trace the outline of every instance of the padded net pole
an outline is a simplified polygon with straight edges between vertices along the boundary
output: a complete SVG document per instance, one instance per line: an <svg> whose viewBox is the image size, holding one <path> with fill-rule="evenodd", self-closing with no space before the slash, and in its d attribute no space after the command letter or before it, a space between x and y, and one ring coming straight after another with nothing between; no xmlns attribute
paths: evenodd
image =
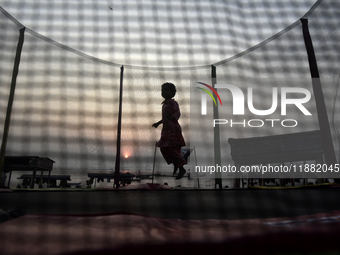
<svg viewBox="0 0 340 255"><path fill-rule="evenodd" d="M215 165L217 165L221 166L221 159L220 140L220 130L219 125L215 125L214 130L214 153ZM221 172L216 172L215 175L215 190L217 186L220 189L222 189L222 179ZM216 79L216 68L213 64L211 67L211 72L212 84L215 89ZM219 119L218 106L219 105L214 105L213 110L214 119ZM215 94L214 95L216 101L217 99L217 98Z"/></svg>
<svg viewBox="0 0 340 255"><path fill-rule="evenodd" d="M123 85L123 80L124 66L121 66L120 79L120 84L119 103L118 123L117 130L117 144L116 155L115 172L114 183L117 189L119 188L120 167L121 141L121 132L122 112L122 105Z"/></svg>
<svg viewBox="0 0 340 255"><path fill-rule="evenodd" d="M301 20L302 24L303 34L306 50L307 51L310 70L312 80L312 84L315 97L316 109L317 107L318 120L321 133L321 137L324 151L325 159L326 164L331 165L336 164L336 158L330 129L323 91L321 86L320 77L316 60L314 49L309 31L308 24L308 19L302 18Z"/></svg>
<svg viewBox="0 0 340 255"><path fill-rule="evenodd" d="M4 129L1 147L0 156L0 182L1 184L2 172L3 174L4 163L6 151L7 142L9 131L10 121L13 103L15 91L17 77L19 69L20 59L23 45L24 41L24 37L25 27L24 27L20 29L19 30L19 34L20 33L16 51L14 66L12 75L11 86L8 103L5 120Z"/></svg>

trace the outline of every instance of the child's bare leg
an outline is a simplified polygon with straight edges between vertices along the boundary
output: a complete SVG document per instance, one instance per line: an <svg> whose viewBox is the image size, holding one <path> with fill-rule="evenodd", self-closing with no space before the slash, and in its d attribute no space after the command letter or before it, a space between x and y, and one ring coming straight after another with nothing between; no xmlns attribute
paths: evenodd
<svg viewBox="0 0 340 255"><path fill-rule="evenodd" d="M178 169L178 168L174 163L173 175L175 175Z"/></svg>
<svg viewBox="0 0 340 255"><path fill-rule="evenodd" d="M177 179L181 179L184 175L186 172L186 171L182 165L179 169L180 169L180 171L177 177L175 178Z"/></svg>

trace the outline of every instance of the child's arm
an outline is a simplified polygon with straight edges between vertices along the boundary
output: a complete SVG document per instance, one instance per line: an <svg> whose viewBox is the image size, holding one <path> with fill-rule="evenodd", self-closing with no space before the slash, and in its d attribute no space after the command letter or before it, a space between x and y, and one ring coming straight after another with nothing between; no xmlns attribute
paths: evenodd
<svg viewBox="0 0 340 255"><path fill-rule="evenodd" d="M161 120L160 121L153 124L152 127L156 128L161 124L164 122Z"/></svg>

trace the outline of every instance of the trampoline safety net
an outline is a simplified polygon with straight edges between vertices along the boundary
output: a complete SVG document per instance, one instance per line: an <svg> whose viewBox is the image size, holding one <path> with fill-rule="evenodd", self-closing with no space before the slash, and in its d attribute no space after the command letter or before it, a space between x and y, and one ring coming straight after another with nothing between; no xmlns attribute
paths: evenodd
<svg viewBox="0 0 340 255"><path fill-rule="evenodd" d="M243 154L252 154L252 141L255 141L256 149L254 165L263 167L269 164L294 167L299 170L301 165L313 162L314 158L295 158L296 150L302 151L315 143L292 138L299 143L286 146L297 146L290 160L270 162L261 154L261 146L270 146L262 152L275 152L275 141L262 142L261 138L273 138L296 133L306 134L321 130L322 151L317 162L330 165L339 163L339 90L340 36L340 2L331 0L317 1L310 10L289 23L280 24L279 17L293 15L283 3L277 14L271 17L278 31L268 35L268 22L261 18L274 2L263 0L258 5L245 1L228 4L215 1L202 1L195 3L180 2L157 4L133 5L129 2L107 6L108 14L96 23L98 27L86 26L86 7L77 20L84 23L76 33L84 42L82 48L76 48L71 38L65 39L62 43L39 33L16 20L5 8L0 7L0 136L2 140L1 157L29 155L47 157L54 160L53 173L71 174L73 180L85 181L88 172L101 171L115 171L119 161L119 171L149 175L153 172L162 175L172 175L172 166L167 165L155 144L159 140L161 128L153 129L152 124L160 120L162 109L161 85L166 82L173 82L177 88L175 99L180 106L181 114L179 121L187 147L193 149L186 168L193 181L189 181L184 185L197 188L207 188L209 181L233 188L235 178L246 175L230 171L210 172L217 165L232 168L252 164ZM302 25L300 18L307 20L320 78L312 76ZM15 62L21 30L23 34L23 43L19 62ZM322 88L324 105L318 105L315 85ZM327 115L321 117L328 120L326 128L320 125L320 107L326 109ZM320 173L326 178L337 178L338 172ZM217 14L204 21L203 14L208 10ZM124 35L124 31L135 31L144 31L134 36ZM87 29L99 33L93 38L88 38ZM13 71L17 63L19 70L13 85ZM244 143L248 151L236 144L232 149L232 141ZM90 47L97 48L97 54L84 53ZM176 19L188 24L188 28L177 25ZM319 177L315 172L308 172L307 178ZM107 38L112 44L102 46L101 41ZM260 32L255 32L254 24L263 26ZM304 173L296 171L295 177L305 177ZM331 138L331 144L323 140L328 134ZM165 19L172 26L161 27ZM215 93L201 83L215 87ZM168 37L164 36L164 30L174 33ZM100 54L107 49L109 57ZM11 111L7 108L13 96ZM179 184L174 179L170 186ZM202 88L211 93L213 100ZM326 154L331 153L328 163ZM211 166L208 172L204 166ZM254 172L254 178L261 176ZM139 8L139 16L134 16ZM264 175L266 179L274 175ZM192 19L198 24L193 26Z"/></svg>

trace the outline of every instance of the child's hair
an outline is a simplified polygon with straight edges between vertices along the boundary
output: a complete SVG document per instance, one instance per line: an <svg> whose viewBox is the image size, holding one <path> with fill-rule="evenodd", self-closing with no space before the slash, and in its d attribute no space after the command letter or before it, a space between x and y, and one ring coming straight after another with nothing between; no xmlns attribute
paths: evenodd
<svg viewBox="0 0 340 255"><path fill-rule="evenodd" d="M174 84L172 83L167 82L161 85L163 86L161 87L166 86L167 86L173 94L172 93L172 97L174 97L176 93L176 88Z"/></svg>

